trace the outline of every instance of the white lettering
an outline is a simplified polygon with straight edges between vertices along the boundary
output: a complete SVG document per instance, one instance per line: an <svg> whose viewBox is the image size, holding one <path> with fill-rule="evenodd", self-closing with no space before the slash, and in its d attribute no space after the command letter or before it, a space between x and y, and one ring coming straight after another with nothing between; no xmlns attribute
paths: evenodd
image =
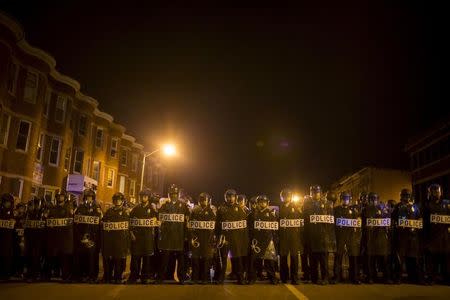
<svg viewBox="0 0 450 300"><path fill-rule="evenodd" d="M262 221L254 221L254 228L260 230L278 230L278 222Z"/></svg>
<svg viewBox="0 0 450 300"><path fill-rule="evenodd" d="M310 218L310 223L323 223L334 224L334 216L332 215L311 215Z"/></svg>
<svg viewBox="0 0 450 300"><path fill-rule="evenodd" d="M140 219L134 218L130 219L130 226L135 227L157 227L159 226L159 222L158 221L155 216L155 218L145 219Z"/></svg>
<svg viewBox="0 0 450 300"><path fill-rule="evenodd" d="M213 221L204 221L190 220L188 224L188 228L195 229L199 229L214 230L215 228L215 222Z"/></svg>
<svg viewBox="0 0 450 300"><path fill-rule="evenodd" d="M95 224L93 225L99 224L100 218L97 216L79 215L75 215L74 218L74 223L89 224Z"/></svg>
<svg viewBox="0 0 450 300"><path fill-rule="evenodd" d="M71 218L49 218L51 219L47 219L46 222L47 227L62 227L71 225L73 223L73 219Z"/></svg>
<svg viewBox="0 0 450 300"><path fill-rule="evenodd" d="M304 219L280 219L280 227L285 228L302 227L304 226Z"/></svg>
<svg viewBox="0 0 450 300"><path fill-rule="evenodd" d="M414 220L416 219L406 219L400 218L398 221L398 225L399 227L408 228L413 228L422 229L423 227L423 223L422 219Z"/></svg>
<svg viewBox="0 0 450 300"><path fill-rule="evenodd" d="M0 220L0 228L10 229L14 229L15 221L16 220Z"/></svg>
<svg viewBox="0 0 450 300"><path fill-rule="evenodd" d="M166 214L160 213L159 215L159 219L161 223L164 222L184 222L184 214Z"/></svg>
<svg viewBox="0 0 450 300"><path fill-rule="evenodd" d="M336 226L343 227L352 227L357 228L361 227L362 223L361 219L359 218L355 219L341 218L337 218L336 221Z"/></svg>
<svg viewBox="0 0 450 300"><path fill-rule="evenodd" d="M391 219L389 218L368 218L366 221L366 225L369 227L387 227L391 226Z"/></svg>
<svg viewBox="0 0 450 300"><path fill-rule="evenodd" d="M235 221L223 222L221 223L223 231L224 230L229 230L242 229L247 228L247 221L245 220L241 220L239 221Z"/></svg>
<svg viewBox="0 0 450 300"><path fill-rule="evenodd" d="M129 226L129 222L125 221L121 221L123 222L104 222L103 225L103 230L109 231L114 230L128 230Z"/></svg>
<svg viewBox="0 0 450 300"><path fill-rule="evenodd" d="M432 214L430 217L430 219L431 223L444 224L450 224L450 215L442 215Z"/></svg>

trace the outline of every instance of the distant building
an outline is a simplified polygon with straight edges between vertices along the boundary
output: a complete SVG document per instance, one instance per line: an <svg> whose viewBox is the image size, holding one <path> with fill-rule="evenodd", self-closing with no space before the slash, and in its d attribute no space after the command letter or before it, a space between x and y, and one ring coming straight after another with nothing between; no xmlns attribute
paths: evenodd
<svg viewBox="0 0 450 300"><path fill-rule="evenodd" d="M24 32L20 25L8 16L0 13L0 193L10 192L20 201L28 201L32 195L43 196L54 199L55 193L65 188L77 197L86 187L92 187L97 190L97 198L104 203L108 203L115 192L120 191L129 199L135 199L140 188L140 182L144 147L136 142L135 138L126 133L125 127L114 122L113 116L99 110L97 100L81 93L79 82L58 72L55 68L56 62L53 57L41 50L30 46L24 38ZM146 163L147 173L151 170L152 176L144 176L144 186L163 186L164 166L154 159Z"/></svg>
<svg viewBox="0 0 450 300"><path fill-rule="evenodd" d="M336 182L332 184L331 189L338 194L345 191L350 192L354 198L359 196L360 192L376 192L382 201L386 201L392 199L398 201L401 189L406 188L411 188L411 184L410 173L402 170L378 168L372 167L366 167L352 174L343 177Z"/></svg>
<svg viewBox="0 0 450 300"><path fill-rule="evenodd" d="M450 197L450 120L449 119L439 123L425 132L411 139L404 149L409 154L412 179L413 191L416 198L422 201L426 199L428 186L433 183L437 183L442 186L445 197Z"/></svg>

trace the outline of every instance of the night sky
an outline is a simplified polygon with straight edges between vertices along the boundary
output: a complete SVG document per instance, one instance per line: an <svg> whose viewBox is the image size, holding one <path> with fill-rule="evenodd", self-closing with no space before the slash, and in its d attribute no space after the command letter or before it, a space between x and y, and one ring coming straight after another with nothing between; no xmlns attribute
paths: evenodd
<svg viewBox="0 0 450 300"><path fill-rule="evenodd" d="M443 90L442 65L447 24L443 8L425 6L426 1L406 1L400 4L363 4L356 2L356 6L330 6L322 3L284 7L214 7L174 4L143 6L132 1L87 2L61 3L49 5L37 4L32 1L1 1L0 8L23 24L29 43L50 53L57 60L57 70L80 81L83 93L98 99L101 110L109 113L151 151L161 142L173 141L178 145L179 157L167 162L170 169L169 181L175 181L193 195L206 190L219 199L226 188L231 187L249 196L262 193L275 197L283 186L291 186L305 192L310 184L318 183L326 187L339 178L366 165L407 169L409 164L403 149L408 139L446 116L447 112L442 106L449 90Z"/></svg>

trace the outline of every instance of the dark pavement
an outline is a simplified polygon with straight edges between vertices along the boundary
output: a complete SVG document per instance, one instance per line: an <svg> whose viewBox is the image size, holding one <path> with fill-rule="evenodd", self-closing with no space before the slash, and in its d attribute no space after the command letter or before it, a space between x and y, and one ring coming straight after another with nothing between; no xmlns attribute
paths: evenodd
<svg viewBox="0 0 450 300"><path fill-rule="evenodd" d="M307 284L303 284L296 286L280 284L276 286L260 283L250 286L240 286L230 283L222 286L206 285L192 285L180 286L176 284L152 285L104 285L45 283L36 283L32 284L22 283L5 283L0 285L0 299L8 300L13 299L28 299L32 300L49 299L75 299L79 300L96 299L192 299L198 300L203 299L211 300L230 299L329 299L414 299L450 299L450 287L446 286L385 285L361 285L357 286L345 284L322 286Z"/></svg>

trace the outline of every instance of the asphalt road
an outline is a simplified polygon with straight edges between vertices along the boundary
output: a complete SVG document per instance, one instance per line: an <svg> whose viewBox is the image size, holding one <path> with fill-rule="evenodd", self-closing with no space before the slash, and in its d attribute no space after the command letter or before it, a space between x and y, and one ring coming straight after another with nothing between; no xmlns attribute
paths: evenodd
<svg viewBox="0 0 450 300"><path fill-rule="evenodd" d="M276 286L260 283L250 286L240 286L230 283L222 286L206 285L192 285L180 286L174 283L159 285L103 285L44 283L2 283L0 287L0 299L30 299L35 300L46 299L74 299L78 300L99 299L127 299L134 300L147 298L152 299L193 299L197 300L204 299L210 300L233 299L275 299L279 300L312 299L362 299L366 300L377 299L450 299L450 287L446 286L385 285L362 285L356 286L348 284L321 286L309 284L303 284L296 286L280 284Z"/></svg>

